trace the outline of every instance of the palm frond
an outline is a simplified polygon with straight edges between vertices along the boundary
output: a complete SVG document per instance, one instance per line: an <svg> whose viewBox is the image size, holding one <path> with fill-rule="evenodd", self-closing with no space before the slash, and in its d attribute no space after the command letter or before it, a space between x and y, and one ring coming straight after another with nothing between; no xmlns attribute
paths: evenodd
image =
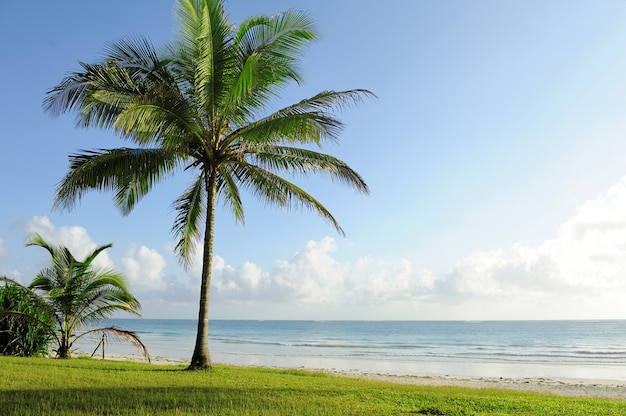
<svg viewBox="0 0 626 416"><path fill-rule="evenodd" d="M119 41L111 45L106 56L106 62L113 73L120 72L127 77L135 88L119 90L117 86L120 82L97 86L97 91L93 95L97 104L110 102L117 105L121 108L110 126L120 132L123 136L132 138L136 141L145 145L157 142L161 143L168 137L180 137L186 135L198 135L197 121L193 106L181 90L173 73L169 70L167 60L160 60L151 44L142 38Z"/></svg>
<svg viewBox="0 0 626 416"><path fill-rule="evenodd" d="M262 145L258 146L254 146L249 155L253 163L273 171L278 172L296 173L301 175L320 174L326 175L333 180L337 180L343 184L351 186L361 192L368 194L369 188L361 176L344 162L336 157L306 149L282 146Z"/></svg>
<svg viewBox="0 0 626 416"><path fill-rule="evenodd" d="M244 186L252 192L256 197L269 203L277 205L281 207L290 208L301 206L316 212L323 218L333 225L337 232L343 236L345 234L338 222L330 212L318 201L312 196L299 187L287 180L271 172L256 166L250 164L240 163L233 168L235 174Z"/></svg>
<svg viewBox="0 0 626 416"><path fill-rule="evenodd" d="M196 240L200 237L201 220L206 214L206 192L203 175L200 175L174 203L173 207L177 214L172 231L178 241L175 250L185 267L189 267L194 253Z"/></svg>
<svg viewBox="0 0 626 416"><path fill-rule="evenodd" d="M72 316L72 326L75 328L79 328L91 323L100 321L104 319L110 318L113 313L118 312L127 312L135 315L140 318L141 316L136 307L131 306L124 302L114 303L110 300L98 302L97 298L93 305L83 310L78 314Z"/></svg>
<svg viewBox="0 0 626 416"><path fill-rule="evenodd" d="M114 62L120 67L130 70L130 74L139 75L143 78L155 81L161 81L169 79L168 74L164 69L154 47L148 39L138 34L109 44L105 49L103 58L105 62Z"/></svg>
<svg viewBox="0 0 626 416"><path fill-rule="evenodd" d="M81 62L82 72L76 72L65 78L56 86L47 92L43 104L45 110L55 116L71 110L78 110L76 114L76 122L79 127L95 126L105 128L112 127L116 118L128 103L132 101L132 97L140 95L148 89L148 85L140 78L135 77L127 70L112 62L91 65Z"/></svg>
<svg viewBox="0 0 626 416"><path fill-rule="evenodd" d="M241 223L244 223L244 212L243 205L237 183L237 179L232 176L232 171L225 165L220 165L219 170L218 181L217 186L218 192L224 199L224 203L230 208L229 211L234 215L235 219Z"/></svg>
<svg viewBox="0 0 626 416"><path fill-rule="evenodd" d="M232 67L232 26L228 20L224 11L222 2L215 0L182 0L177 2L176 13L179 29L178 43L174 46L176 51L173 61L193 88L193 93L199 111L210 117L212 111L224 90L223 84L229 81L228 77L222 75Z"/></svg>
<svg viewBox="0 0 626 416"><path fill-rule="evenodd" d="M55 251L55 247L47 243L40 234L36 233L34 233L28 238L25 244L26 247L35 245L43 248L47 250L51 256L54 256Z"/></svg>
<svg viewBox="0 0 626 416"><path fill-rule="evenodd" d="M136 332L132 331L124 330L112 326L109 327L93 329L85 332L76 338L77 339L90 334L102 334L105 338L111 338L120 341L128 341L134 345L149 363L151 363L151 359L147 348L140 339Z"/></svg>
<svg viewBox="0 0 626 416"><path fill-rule="evenodd" d="M79 109L83 101L86 94L94 88L85 73L75 72L66 77L58 84L46 92L46 96L43 101L43 106L44 110L54 116L58 116L68 111L75 109ZM86 69L83 64L83 69Z"/></svg>
<svg viewBox="0 0 626 416"><path fill-rule="evenodd" d="M121 148L109 150L85 150L81 153L70 155L70 171L58 186L55 198L54 208L68 209L76 205L88 190L112 191L116 191L115 202L123 214L128 214L134 206L152 187L156 183L172 172L177 165L179 156L175 153L161 149L138 149Z"/></svg>
<svg viewBox="0 0 626 416"><path fill-rule="evenodd" d="M87 323L107 318L115 311L125 311L140 316L141 305L135 297L131 295L126 286L123 276L108 269L92 269L89 273L85 273L84 283L74 297L73 301L75 310L73 314L74 325L78 326L82 326Z"/></svg>
<svg viewBox="0 0 626 416"><path fill-rule="evenodd" d="M240 25L235 35L235 48L237 52L237 65L233 74L234 80L228 103L223 106L223 112L230 115L230 119L240 125L250 121L272 98L278 96L281 89L291 80L301 84L302 78L299 72L298 61L305 45L317 37L313 21L307 13L291 10L271 16L260 16L247 19Z"/></svg>
<svg viewBox="0 0 626 416"><path fill-rule="evenodd" d="M334 116L333 112L357 103L361 101L368 96L374 96L370 91L358 89L338 92L332 91L326 91L282 109L264 118L246 125L234 131L225 139L225 143L231 143L243 138L242 140L256 142L282 142L320 143L322 139L336 140L343 128L343 123Z"/></svg>
<svg viewBox="0 0 626 416"><path fill-rule="evenodd" d="M235 42L241 55L245 57L255 53L269 52L283 59L297 59L302 53L303 46L318 37L314 21L309 13L295 10L288 11L270 16L258 16L245 19L239 27L236 33Z"/></svg>
<svg viewBox="0 0 626 416"><path fill-rule="evenodd" d="M131 138L142 144L151 143L164 134L183 131L195 132L193 114L186 99L180 91L173 75L169 72L166 61L161 61L149 41L141 37L118 40L105 50L103 63L92 65L81 63L82 72L77 72L67 77L58 85L49 91L44 101L44 109L54 115L70 110L77 109L77 124L84 127L91 126L116 129L123 137Z"/></svg>
<svg viewBox="0 0 626 416"><path fill-rule="evenodd" d="M98 255L105 250L114 246L111 242L107 244L98 246L97 248L92 251L82 263L82 267L86 269L90 268L93 262Z"/></svg>

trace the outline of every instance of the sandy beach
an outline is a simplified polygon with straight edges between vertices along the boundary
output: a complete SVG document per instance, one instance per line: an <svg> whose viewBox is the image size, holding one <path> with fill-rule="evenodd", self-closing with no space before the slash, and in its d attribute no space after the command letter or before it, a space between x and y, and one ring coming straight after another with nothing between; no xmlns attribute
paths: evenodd
<svg viewBox="0 0 626 416"><path fill-rule="evenodd" d="M461 377L445 375L427 375L378 372L347 371L298 367L297 370L312 371L317 371L340 376L373 380L396 383L433 386L451 386L481 389L501 389L561 395L571 397L583 397L606 398L626 400L626 383L614 380L566 379L535 378L531 377L523 378L477 377ZM156 356L151 358L152 364L161 365L182 365L187 364L187 360ZM125 360L145 362L143 357L136 355L123 355L107 354L104 359L111 360ZM279 366L272 366L268 368L284 368ZM100 359L103 357L97 355L93 357Z"/></svg>
<svg viewBox="0 0 626 416"><path fill-rule="evenodd" d="M453 386L483 389L504 389L518 391L528 391L574 397L585 397L608 398L626 400L626 384L617 381L605 380L587 380L532 378L485 378L475 377L469 378L438 375L414 375L371 373L337 373L356 378L363 378L398 383L435 386Z"/></svg>

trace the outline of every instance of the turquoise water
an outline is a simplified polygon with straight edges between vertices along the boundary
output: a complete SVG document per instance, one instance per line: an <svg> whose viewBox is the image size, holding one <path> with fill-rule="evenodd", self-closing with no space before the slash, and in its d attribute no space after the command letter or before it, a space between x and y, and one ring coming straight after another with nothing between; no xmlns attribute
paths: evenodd
<svg viewBox="0 0 626 416"><path fill-rule="evenodd" d="M211 320L209 332L211 355L214 362L235 364L395 373L498 377L539 377L626 380L626 321L619 320L597 321L492 321L476 322L446 321L261 321ZM189 359L192 355L197 323L193 320L169 320L127 319L123 320L109 320L104 323L136 332L148 347L152 356ZM107 353L134 354L133 348L120 345L107 345Z"/></svg>

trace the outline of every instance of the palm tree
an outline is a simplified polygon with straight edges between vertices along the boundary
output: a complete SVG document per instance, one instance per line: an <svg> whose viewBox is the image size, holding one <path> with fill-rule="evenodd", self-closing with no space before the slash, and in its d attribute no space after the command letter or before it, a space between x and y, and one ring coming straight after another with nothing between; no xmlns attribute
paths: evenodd
<svg viewBox="0 0 626 416"><path fill-rule="evenodd" d="M301 82L297 66L303 47L316 37L312 20L306 13L295 11L246 19L238 28L229 22L221 0L178 0L176 9L179 28L178 37L159 55L148 40L139 36L119 41L106 48L104 59L96 64L81 63L81 70L68 76L48 92L44 102L44 108L54 116L73 109L79 125L112 129L123 138L135 143L137 147L84 151L70 155L70 170L57 188L55 208L73 209L87 190L113 190L115 203L125 216L160 180L179 170L193 173L191 184L173 204L176 214L173 231L177 241L176 252L185 268L190 265L196 244L203 230L202 274L196 344L189 369L205 369L211 366L208 345L208 316L216 202L220 197L238 221L244 222L244 214L240 189L245 189L264 201L284 207L302 206L317 212L343 234L341 227L328 210L311 195L280 175L323 173L366 194L369 190L363 179L343 161L312 149L327 140L336 140L343 126L333 111L358 102L372 93L366 90L326 91L269 114L263 111L289 81Z"/></svg>
<svg viewBox="0 0 626 416"><path fill-rule="evenodd" d="M147 350L135 333L112 327L89 329L77 336L77 331L83 329L88 325L110 317L115 311L125 311L140 316L140 304L135 297L130 294L121 275L110 269L94 267L93 262L100 253L111 246L111 244L101 246L92 251L83 262L77 261L66 247L48 244L40 235L34 234L27 242L26 246L38 246L47 250L52 258L52 266L41 270L27 288L15 282L11 282L21 288L22 294L29 297L33 302L36 310L43 313L52 319L44 320L31 313L27 318L31 322L36 322L54 336L57 344L56 353L58 358L70 358L74 342L86 335L95 333L128 340L138 347L149 361ZM3 277L4 282L10 280ZM12 314L16 316L26 314Z"/></svg>

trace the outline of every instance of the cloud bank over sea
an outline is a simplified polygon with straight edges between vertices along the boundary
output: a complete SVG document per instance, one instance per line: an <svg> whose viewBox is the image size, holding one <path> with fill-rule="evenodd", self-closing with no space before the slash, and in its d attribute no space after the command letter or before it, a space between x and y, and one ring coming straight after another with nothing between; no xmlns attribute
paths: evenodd
<svg viewBox="0 0 626 416"><path fill-rule="evenodd" d="M525 242L467 254L446 270L427 270L411 258L382 258L366 254L347 260L340 255L344 241L329 237L308 241L299 249L275 260L271 267L262 267L249 260L235 265L215 252L212 286L212 312L214 318L237 319L533 319L619 318L626 314L623 296L626 291L626 176L606 191L580 205L574 214L554 232L554 237L535 244ZM198 252L190 270L183 270L173 253L172 246L152 247L137 234L137 241L126 247L115 247L98 256L98 266L113 267L126 275L132 291L144 305L144 316L158 318L195 318L201 262ZM46 241L67 246L78 259L97 246L109 242L94 242L84 226L55 226L47 217L39 216L21 224L25 237L34 232L41 234ZM38 269L46 266L46 254L29 247L22 253L9 253L0 235L0 258L28 257L36 259L24 270L0 270L0 273L27 283Z"/></svg>

